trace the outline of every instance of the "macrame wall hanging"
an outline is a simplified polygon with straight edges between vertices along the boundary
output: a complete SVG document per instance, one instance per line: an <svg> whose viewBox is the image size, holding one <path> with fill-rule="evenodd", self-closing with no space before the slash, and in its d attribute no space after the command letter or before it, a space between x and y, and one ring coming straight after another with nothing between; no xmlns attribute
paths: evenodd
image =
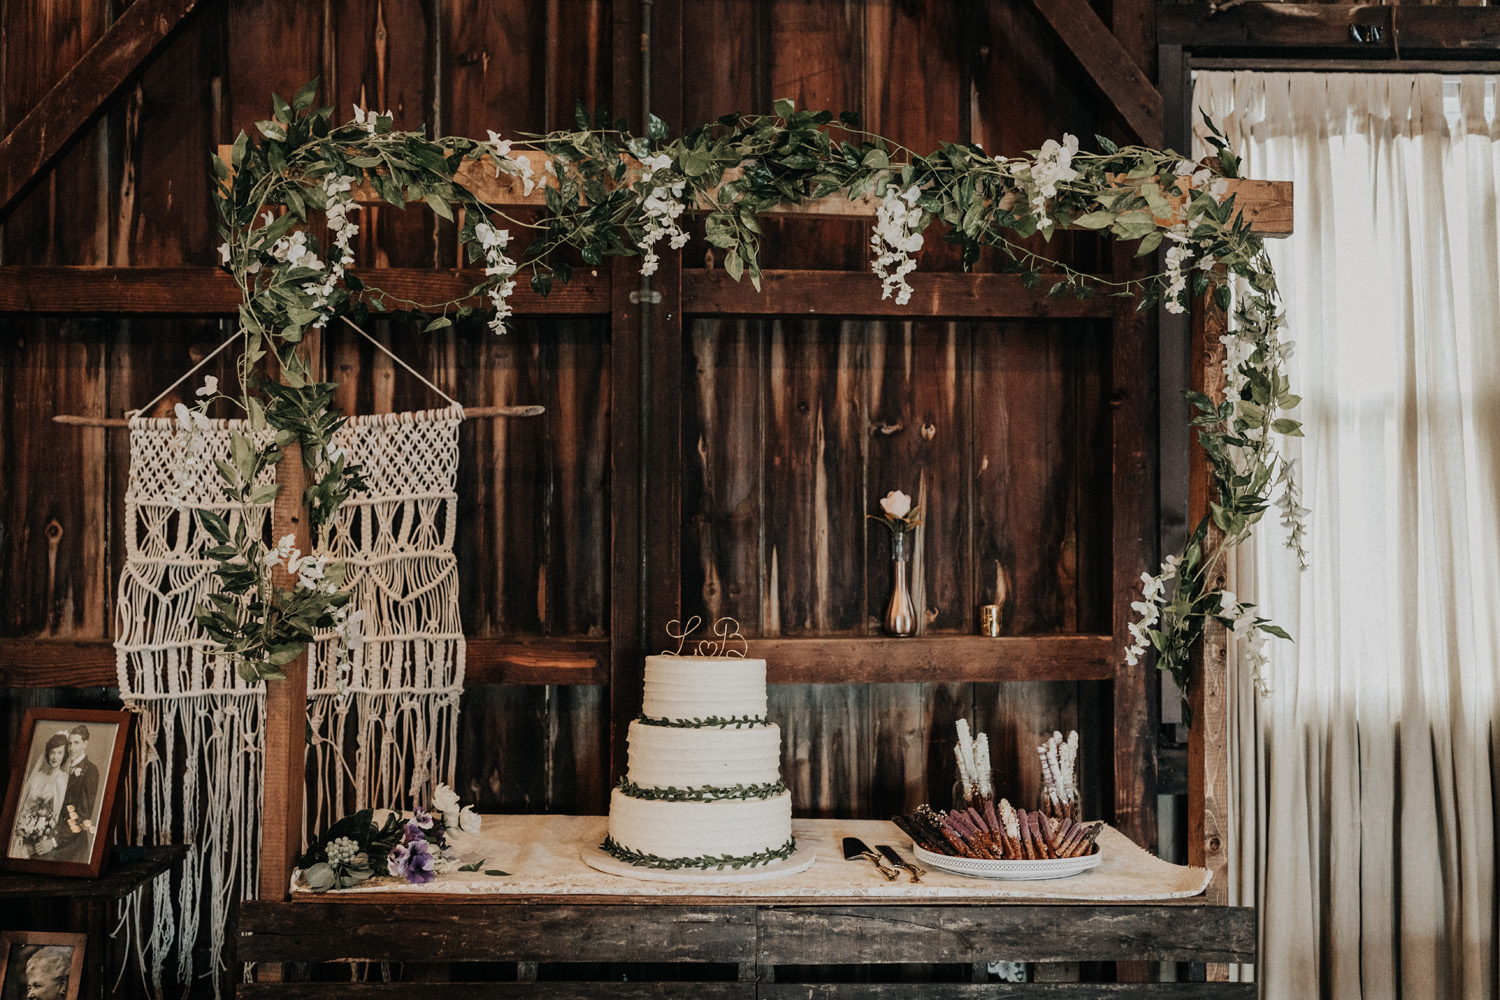
<svg viewBox="0 0 1500 1000"><path fill-rule="evenodd" d="M193 844L176 888L159 879L152 901L135 901L136 951L152 988L161 991L164 964L175 954L178 982L189 983L201 920L213 969L219 969L229 911L235 900L256 896L262 783L261 739L266 689L244 682L194 621L194 610L216 586L213 562L202 554L213 543L194 513L207 508L265 538L270 546L270 504L246 508L223 499L213 461L230 457L230 431L248 432L245 421L223 420L190 434L176 420L134 417L129 423L131 461L126 498L126 562L119 581L115 643L121 698L138 716L133 834L139 843ZM363 642L342 660L332 632L321 636L308 653L308 782L304 835L364 806L405 808L414 800L428 801L436 782L452 783L465 654L454 549L458 434L464 410L451 400L448 409L349 418L334 443L365 470L370 489L344 502L317 549L344 563L353 606L363 612Z"/></svg>

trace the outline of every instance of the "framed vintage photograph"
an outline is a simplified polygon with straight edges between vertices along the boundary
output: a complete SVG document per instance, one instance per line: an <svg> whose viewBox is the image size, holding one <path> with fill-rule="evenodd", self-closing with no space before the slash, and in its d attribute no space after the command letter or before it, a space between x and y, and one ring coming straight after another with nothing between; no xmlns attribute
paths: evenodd
<svg viewBox="0 0 1500 1000"><path fill-rule="evenodd" d="M108 847L108 830L131 722L129 712L51 708L29 708L12 759L12 771L0 820L0 868L52 874L99 877Z"/></svg>
<svg viewBox="0 0 1500 1000"><path fill-rule="evenodd" d="M81 933L64 933L21 931L0 932L0 1000L75 1000L79 996L85 951L86 935Z"/></svg>

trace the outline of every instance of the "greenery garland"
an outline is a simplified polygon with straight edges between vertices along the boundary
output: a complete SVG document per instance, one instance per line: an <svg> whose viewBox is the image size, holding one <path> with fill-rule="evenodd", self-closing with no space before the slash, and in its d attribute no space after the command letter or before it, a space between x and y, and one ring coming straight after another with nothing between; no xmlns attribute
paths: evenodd
<svg viewBox="0 0 1500 1000"><path fill-rule="evenodd" d="M671 719L652 717L640 713L635 720L647 726L678 728L751 728L769 726L770 722L768 716L755 716L745 715L733 717L710 716L706 718L677 718Z"/></svg>
<svg viewBox="0 0 1500 1000"><path fill-rule="evenodd" d="M787 787L782 780L752 785L715 786L707 785L689 788L640 786L623 777L616 786L625 795L638 799L677 802L708 802L773 798L787 792Z"/></svg>
<svg viewBox="0 0 1500 1000"><path fill-rule="evenodd" d="M742 856L716 855L676 858L665 858L652 854L640 852L622 845L607 835L600 848L618 860L641 867L665 870L698 869L732 869L751 868L772 863L790 857L796 848L795 838L790 839L780 847Z"/></svg>
<svg viewBox="0 0 1500 1000"><path fill-rule="evenodd" d="M1217 158L1198 164L1170 151L1117 145L1099 136L1100 153L1081 152L1073 136L1017 159L989 155L976 144L945 143L926 157L860 129L854 115L839 116L842 139L829 130L835 116L777 101L773 116L728 115L674 139L653 115L644 137L578 109L577 128L512 142L491 133L487 141L394 131L391 116L356 109L353 121L335 126L331 108L313 108L315 80L288 102L273 95L273 118L256 124L260 138L237 137L229 166L213 158L224 261L243 293L238 322L246 337L236 394L225 396L206 384L198 407L177 411L190 445L210 401L227 397L244 410L253 433L234 437L234 461L217 463L224 495L244 507L269 504L278 490L267 474L295 442L312 477L304 498L312 514L315 553L338 506L365 483L332 442L344 418L332 404L334 384L314 381L301 339L343 313L393 309L423 314L431 332L473 312L459 299L424 305L365 286L352 274L353 186L369 183L392 206L423 202L445 219L457 219L468 260L483 262L486 276L469 294L490 299L493 330L503 331L517 275L525 271L538 294L571 277L570 254L595 267L608 256L643 256L642 273L655 271L659 243L684 246L683 212L704 211L707 242L720 249L727 274L759 286L759 212L837 194L881 199L872 238L873 266L887 296L905 304L926 226L940 221L968 267L988 244L1028 288L1052 271L1050 294L1137 296L1143 309L1161 300L1169 311L1185 312L1194 296L1210 294L1235 317L1226 341L1228 393L1221 405L1195 396L1195 425L1212 467L1215 497L1212 513L1155 576L1146 573L1126 660L1134 664L1151 647L1186 692L1189 648L1210 618L1252 638L1251 657L1258 666L1265 634L1286 635L1214 583L1216 569L1275 501L1300 555L1305 512L1277 436L1301 434L1298 423L1281 415L1298 403L1286 382L1275 277L1263 246L1223 189L1240 164L1210 121ZM199 609L198 620L249 679L274 676L320 630L337 629L343 658L359 639L358 612L351 612L338 565L246 533L246 528L200 513L224 591ZM1138 279L1104 279L1042 256L1025 239L1065 228L1103 230L1147 256L1165 246L1163 271ZM454 178L465 160L478 160L545 192L546 211L540 221L525 222L481 201ZM328 254L304 225L314 211L326 214L333 243ZM512 259L510 229L533 231L530 244ZM273 586L269 572L281 565L298 577L292 588ZM543 171L534 170L530 156L546 155ZM273 359L281 381L264 373Z"/></svg>

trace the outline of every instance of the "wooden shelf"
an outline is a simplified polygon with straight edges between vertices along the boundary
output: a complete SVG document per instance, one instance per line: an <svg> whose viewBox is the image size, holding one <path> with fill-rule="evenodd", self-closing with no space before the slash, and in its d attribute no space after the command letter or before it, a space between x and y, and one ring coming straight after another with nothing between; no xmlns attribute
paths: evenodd
<svg viewBox="0 0 1500 1000"><path fill-rule="evenodd" d="M1115 677L1114 664L1120 653L1110 635L1071 635L1008 637L956 636L916 637L750 639L750 655L766 659L770 683L879 683L1106 680Z"/></svg>
<svg viewBox="0 0 1500 1000"><path fill-rule="evenodd" d="M127 861L111 861L106 865L104 874L98 879L30 873L0 873L0 899L70 898L108 900L122 899L148 884L161 874L180 865L190 849L182 844L139 848L127 847L122 850L138 855Z"/></svg>

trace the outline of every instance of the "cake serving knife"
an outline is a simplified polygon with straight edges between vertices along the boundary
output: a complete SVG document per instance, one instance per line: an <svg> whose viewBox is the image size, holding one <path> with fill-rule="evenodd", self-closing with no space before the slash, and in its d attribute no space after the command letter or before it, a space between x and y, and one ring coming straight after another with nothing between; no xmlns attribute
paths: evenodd
<svg viewBox="0 0 1500 1000"><path fill-rule="evenodd" d="M877 850L894 866L899 869L905 869L911 876L910 881L914 883L921 883L921 875L926 874L926 870L913 863L906 861L891 845L877 845Z"/></svg>
<svg viewBox="0 0 1500 1000"><path fill-rule="evenodd" d="M860 840L853 837L847 837L842 840L845 860L867 859L872 862L880 873L889 881L894 881L899 878L899 871L886 866L881 857Z"/></svg>

